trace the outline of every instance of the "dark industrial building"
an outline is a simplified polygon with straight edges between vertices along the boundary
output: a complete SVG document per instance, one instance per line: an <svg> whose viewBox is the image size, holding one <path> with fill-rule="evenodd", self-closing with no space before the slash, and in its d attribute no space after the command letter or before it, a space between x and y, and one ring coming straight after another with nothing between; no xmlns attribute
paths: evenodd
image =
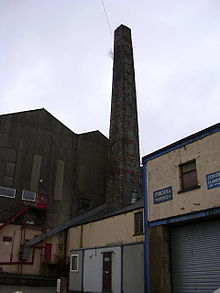
<svg viewBox="0 0 220 293"><path fill-rule="evenodd" d="M122 25L115 31L113 76L111 113L109 140L98 131L81 134L76 134L64 125L46 110L42 109L2 115L0 117L0 223L5 224L13 223L19 220L18 224L22 224L26 221L31 225L43 226L50 229L106 202L106 211L126 206L141 197L140 178L140 162L138 128L135 78L131 32L126 26ZM28 218L23 219L28 212Z"/></svg>
<svg viewBox="0 0 220 293"><path fill-rule="evenodd" d="M94 208L104 203L105 185L107 158L107 151L108 139L98 131L80 134L76 134L69 129L52 115L44 109L23 112L3 115L0 116L0 223L19 221L18 224L22 224L26 221L30 225L51 228L72 218L84 212Z"/></svg>
<svg viewBox="0 0 220 293"><path fill-rule="evenodd" d="M1 255L0 264L0 271L7 274L11 274L39 276L59 276L66 273L66 267L72 266L73 259L78 259L78 251L84 250L90 254L94 250L94 257L97 252L97 247L101 248L99 258L91 257L83 265L85 271L89 272L89 277L78 274L77 280L84 279L85 288L80 288L81 292L107 292L120 293L124 287L125 293L133 292L133 288L138 292L143 293L144 288L143 243L143 200L137 201L141 196L141 183L137 107L133 53L131 31L128 27L121 25L116 29L114 37L114 56L111 112L109 140L98 131L76 135L44 109L5 115L0 116L0 157L2 168L0 172L0 235L2 239L0 246ZM113 260L111 275L105 268L109 265L109 259ZM135 275L132 267L133 261L137 267ZM71 251L76 251L77 257L70 255ZM136 275L141 285L135 284ZM79 270L74 270L73 280ZM115 255L111 252L114 244ZM80 290L73 285L73 290Z"/></svg>

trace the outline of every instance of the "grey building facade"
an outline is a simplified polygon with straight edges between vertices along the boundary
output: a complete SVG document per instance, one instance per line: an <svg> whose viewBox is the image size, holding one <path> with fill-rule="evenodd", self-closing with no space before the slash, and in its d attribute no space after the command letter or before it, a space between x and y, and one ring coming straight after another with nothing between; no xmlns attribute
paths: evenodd
<svg viewBox="0 0 220 293"><path fill-rule="evenodd" d="M28 215L28 224L39 226L46 225L49 229L72 218L104 203L107 150L108 139L98 131L81 134L76 134L69 129L48 112L44 109L2 115L0 117L0 222L2 223L26 207L29 207ZM37 208L36 204L40 195L45 196L46 204L46 208ZM26 212L17 219L20 224L25 221Z"/></svg>

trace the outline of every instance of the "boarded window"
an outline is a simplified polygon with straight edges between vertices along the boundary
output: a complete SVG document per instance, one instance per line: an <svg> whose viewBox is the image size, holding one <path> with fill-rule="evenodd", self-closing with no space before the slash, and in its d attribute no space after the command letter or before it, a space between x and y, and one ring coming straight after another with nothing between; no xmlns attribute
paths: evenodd
<svg viewBox="0 0 220 293"><path fill-rule="evenodd" d="M78 272L79 268L78 265L79 267L79 255L77 254L73 254L72 256L71 254L70 267L70 271L73 272Z"/></svg>
<svg viewBox="0 0 220 293"><path fill-rule="evenodd" d="M3 242L12 242L12 237L10 236L3 236Z"/></svg>
<svg viewBox="0 0 220 293"><path fill-rule="evenodd" d="M31 191L23 190L22 195L22 200L35 202L36 197L36 193Z"/></svg>
<svg viewBox="0 0 220 293"><path fill-rule="evenodd" d="M89 199L81 198L80 201L79 206L80 204L80 209L86 210L90 210L91 208L91 200Z"/></svg>
<svg viewBox="0 0 220 293"><path fill-rule="evenodd" d="M197 161L193 160L191 161L190 161L181 165L180 164L181 182L181 186L182 190L189 190L198 186L197 175L196 166L196 162Z"/></svg>
<svg viewBox="0 0 220 293"><path fill-rule="evenodd" d="M41 165L42 157L40 155L36 155L36 153L33 158L32 170L31 174L30 189L30 190L37 191L39 190L40 175Z"/></svg>
<svg viewBox="0 0 220 293"><path fill-rule="evenodd" d="M12 188L8 188L0 186L0 196L12 198L15 198L16 190Z"/></svg>
<svg viewBox="0 0 220 293"><path fill-rule="evenodd" d="M14 176L15 164L16 163L11 162L7 162L6 165L6 176L13 177Z"/></svg>
<svg viewBox="0 0 220 293"><path fill-rule="evenodd" d="M63 191L63 184L64 176L65 166L65 162L61 160L58 160L56 166L56 172L55 185L54 196L54 200L62 201Z"/></svg>
<svg viewBox="0 0 220 293"><path fill-rule="evenodd" d="M144 231L143 226L143 212L137 212L139 213L135 213L134 216L134 235L142 235Z"/></svg>

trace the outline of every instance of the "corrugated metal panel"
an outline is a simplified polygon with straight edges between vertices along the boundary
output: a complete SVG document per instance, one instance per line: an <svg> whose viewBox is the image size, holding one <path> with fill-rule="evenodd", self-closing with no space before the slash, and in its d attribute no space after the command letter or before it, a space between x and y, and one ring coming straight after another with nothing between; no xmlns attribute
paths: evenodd
<svg viewBox="0 0 220 293"><path fill-rule="evenodd" d="M208 221L208 222L192 224L173 228L171 232L171 253L172 277L173 293L212 293L215 289L220 288L220 220L216 221Z"/></svg>

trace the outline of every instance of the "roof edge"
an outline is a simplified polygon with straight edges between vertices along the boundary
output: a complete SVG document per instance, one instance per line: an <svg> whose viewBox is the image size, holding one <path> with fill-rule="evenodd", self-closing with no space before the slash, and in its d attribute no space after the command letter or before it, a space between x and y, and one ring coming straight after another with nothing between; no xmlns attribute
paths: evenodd
<svg viewBox="0 0 220 293"><path fill-rule="evenodd" d="M44 110L48 112L49 113L45 108L36 108L38 109L33 109L21 111L12 112L8 113L0 114L0 118L2 116L6 116L20 114L24 113L37 111Z"/></svg>
<svg viewBox="0 0 220 293"><path fill-rule="evenodd" d="M108 140L108 137L103 134L100 130L94 130L90 131L77 134L80 136L89 134L94 133L98 133L99 134Z"/></svg>
<svg viewBox="0 0 220 293"><path fill-rule="evenodd" d="M135 210L143 209L144 207L143 198L141 199L139 199L136 203L130 204L122 208L116 210L110 211L105 214L103 214L94 219L88 218L75 225L73 225L73 227L95 222L99 221L116 216L127 213L129 213Z"/></svg>
<svg viewBox="0 0 220 293"><path fill-rule="evenodd" d="M21 111L8 113L2 114L0 114L0 117L3 117L13 115L21 114L31 112L44 111L65 127L67 129L73 133L74 134L79 136L97 132L98 133L102 136L107 140L109 139L99 130L95 130L82 133L77 133L75 132L67 126L61 121L45 108L43 107L44 108L40 108L34 109Z"/></svg>
<svg viewBox="0 0 220 293"><path fill-rule="evenodd" d="M144 164L148 161L154 159L172 151L177 149L194 142L205 137L217 132L220 131L220 123L218 123L211 126L193 134L188 136L173 143L158 150L147 155L143 157L142 158L142 163Z"/></svg>

